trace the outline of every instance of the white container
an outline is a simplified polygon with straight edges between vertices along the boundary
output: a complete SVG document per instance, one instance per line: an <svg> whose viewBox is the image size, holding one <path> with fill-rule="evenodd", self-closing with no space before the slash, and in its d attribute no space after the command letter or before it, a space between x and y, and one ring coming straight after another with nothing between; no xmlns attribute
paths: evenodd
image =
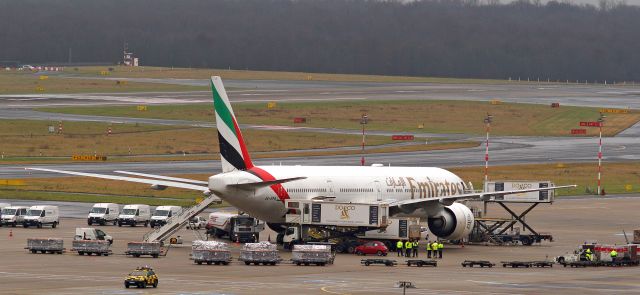
<svg viewBox="0 0 640 295"><path fill-rule="evenodd" d="M87 223L89 225L97 224L104 225L110 223L116 225L119 214L120 214L119 205L114 203L97 203L92 207L88 216Z"/></svg>
<svg viewBox="0 0 640 295"><path fill-rule="evenodd" d="M35 226L39 228L45 225L49 225L53 228L56 228L59 223L59 211L57 206L52 206L47 205L43 206L31 206L27 212L27 216L25 216L22 225L26 228L30 226Z"/></svg>
<svg viewBox="0 0 640 295"><path fill-rule="evenodd" d="M111 244L113 243L113 237L109 235L108 235L103 231L99 229L91 228L76 228L75 237L74 235L74 240L101 240L108 241L110 245Z"/></svg>

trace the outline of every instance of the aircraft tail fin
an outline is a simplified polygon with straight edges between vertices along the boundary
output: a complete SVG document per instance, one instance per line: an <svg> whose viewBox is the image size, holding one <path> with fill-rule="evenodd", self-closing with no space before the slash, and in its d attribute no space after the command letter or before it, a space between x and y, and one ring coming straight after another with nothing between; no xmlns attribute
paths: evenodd
<svg viewBox="0 0 640 295"><path fill-rule="evenodd" d="M231 106L225 89L220 76L211 76L211 83L216 119L216 124L218 132L219 145L223 172L227 172L235 170L247 170L254 166L252 162L245 143L242 134Z"/></svg>

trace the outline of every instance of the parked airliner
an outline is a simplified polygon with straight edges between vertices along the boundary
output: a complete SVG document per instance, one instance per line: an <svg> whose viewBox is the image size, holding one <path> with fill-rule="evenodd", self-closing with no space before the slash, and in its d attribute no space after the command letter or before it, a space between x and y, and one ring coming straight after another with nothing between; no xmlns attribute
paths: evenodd
<svg viewBox="0 0 640 295"><path fill-rule="evenodd" d="M272 229L279 230L283 227L287 210L284 205L285 199L301 199L323 201L330 200L336 202L378 203L383 202L389 204L391 216L419 217L428 221L429 228L434 235L447 239L458 239L467 235L473 229L474 217L470 209L457 201L488 198L492 196L548 190L574 186L563 186L495 192L476 192L458 176L444 169L432 167L389 167L380 165L366 166L257 166L253 164L220 76L213 76L211 82L222 167L222 172L208 178L209 182L123 171L115 172L147 178L87 173L39 168L28 169L151 184L155 188L174 187L201 191L207 195L213 194L242 211L267 222Z"/></svg>

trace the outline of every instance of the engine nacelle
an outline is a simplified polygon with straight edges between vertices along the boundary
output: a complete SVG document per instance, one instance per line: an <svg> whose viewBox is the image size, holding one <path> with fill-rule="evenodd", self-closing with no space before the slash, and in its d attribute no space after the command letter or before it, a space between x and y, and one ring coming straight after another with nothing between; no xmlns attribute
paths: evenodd
<svg viewBox="0 0 640 295"><path fill-rule="evenodd" d="M473 228L475 219L470 209L464 205L459 203L455 203L451 205L444 207L439 217L428 218L428 227L433 234L441 238L449 240L458 240L467 237Z"/></svg>

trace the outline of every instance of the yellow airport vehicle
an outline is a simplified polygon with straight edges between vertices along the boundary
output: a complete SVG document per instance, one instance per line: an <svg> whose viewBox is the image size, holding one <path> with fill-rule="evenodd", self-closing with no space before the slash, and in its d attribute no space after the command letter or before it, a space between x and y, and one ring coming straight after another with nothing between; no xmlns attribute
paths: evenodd
<svg viewBox="0 0 640 295"><path fill-rule="evenodd" d="M151 267L147 266L137 268L126 277L124 283L125 288L129 288L131 286L135 286L139 288L145 288L150 285L155 289L158 285L158 281L159 283L158 277L155 273Z"/></svg>

